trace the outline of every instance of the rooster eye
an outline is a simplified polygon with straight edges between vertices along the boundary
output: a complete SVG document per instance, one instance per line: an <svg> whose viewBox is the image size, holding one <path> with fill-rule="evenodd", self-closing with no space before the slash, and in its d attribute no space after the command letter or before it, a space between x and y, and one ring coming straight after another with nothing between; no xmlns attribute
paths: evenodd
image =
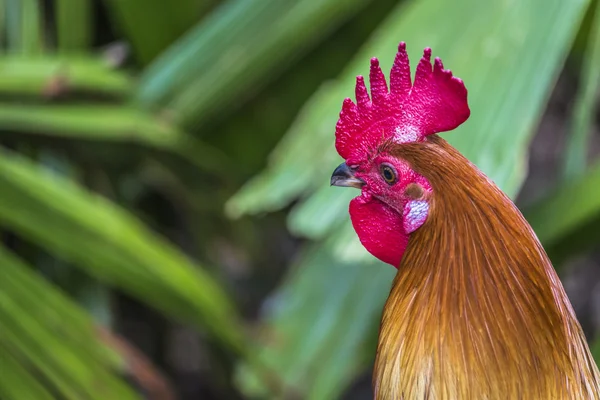
<svg viewBox="0 0 600 400"><path fill-rule="evenodd" d="M388 165L382 165L381 170L381 174L384 179L389 185L393 185L396 181L397 179L395 170L390 166Z"/></svg>

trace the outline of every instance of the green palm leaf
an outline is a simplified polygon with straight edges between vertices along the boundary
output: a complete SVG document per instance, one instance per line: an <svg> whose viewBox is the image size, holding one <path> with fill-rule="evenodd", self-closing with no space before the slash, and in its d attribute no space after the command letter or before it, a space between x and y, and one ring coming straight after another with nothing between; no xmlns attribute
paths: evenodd
<svg viewBox="0 0 600 400"><path fill-rule="evenodd" d="M4 226L33 241L60 257L73 263L96 278L127 291L159 309L199 326L210 328L218 340L231 347L238 350L243 348L242 332L238 323L236 313L227 296L209 273L195 265L191 260L166 241L148 229L129 213L100 196L88 192L64 178L50 173L17 154L4 151L0 161L0 220Z"/></svg>
<svg viewBox="0 0 600 400"><path fill-rule="evenodd" d="M17 257L4 249L0 248L0 266L2 273L0 284L0 323L2 327L0 334L0 356L2 373L0 379L0 392L13 399L52 399L51 393L57 391L69 399L104 399L108 398L133 399L138 398L118 375L121 362L118 356L100 342L92 320L88 315ZM39 375L45 378L40 382Z"/></svg>

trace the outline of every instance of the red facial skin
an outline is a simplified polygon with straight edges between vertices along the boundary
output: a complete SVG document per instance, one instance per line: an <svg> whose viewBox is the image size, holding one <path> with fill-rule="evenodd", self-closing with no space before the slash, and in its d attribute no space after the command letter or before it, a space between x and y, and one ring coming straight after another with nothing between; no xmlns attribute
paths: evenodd
<svg viewBox="0 0 600 400"><path fill-rule="evenodd" d="M360 195L351 201L349 209L351 220L362 244L373 256L397 268L407 245L410 233L422 225L426 220L427 212L415 214L410 212L411 206L415 200L405 194L407 186L414 183L419 185L427 192L431 192L431 186L424 177L414 172L407 163L381 152L374 159L357 166L355 176L365 182ZM395 172L396 180L393 184L387 183L382 174L383 165L392 167Z"/></svg>

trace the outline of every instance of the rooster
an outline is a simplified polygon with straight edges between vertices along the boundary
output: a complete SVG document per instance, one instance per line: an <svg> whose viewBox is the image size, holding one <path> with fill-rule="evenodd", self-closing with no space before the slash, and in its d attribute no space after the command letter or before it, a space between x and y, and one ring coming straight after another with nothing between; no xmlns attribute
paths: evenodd
<svg viewBox="0 0 600 400"><path fill-rule="evenodd" d="M467 120L470 114L464 83L445 68L438 57L431 66L431 49L427 48L417 67L413 84L405 44L401 42L390 74L389 88L376 57L370 61L370 97L363 78L358 75L355 92L356 102L345 98L336 128L336 151L346 161L334 170L331 185L359 188L362 193L350 202L349 211L352 224L363 246L375 257L398 268L382 317L373 376L373 386L376 400L449 399L523 399L527 400L600 399L600 374L591 354L583 332L556 272L532 229L509 198L475 166L436 133L453 130Z"/></svg>

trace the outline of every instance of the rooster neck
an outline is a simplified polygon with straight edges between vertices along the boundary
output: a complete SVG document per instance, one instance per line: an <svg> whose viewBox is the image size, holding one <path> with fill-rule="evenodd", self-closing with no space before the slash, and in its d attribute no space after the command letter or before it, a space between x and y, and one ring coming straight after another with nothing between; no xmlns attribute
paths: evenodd
<svg viewBox="0 0 600 400"><path fill-rule="evenodd" d="M487 178L444 140L434 135L424 142L399 146L395 155L406 160L431 182L434 191L428 220L410 239L383 313L374 376L376 399L501 399L600 399L600 378L581 329L559 279L535 235L514 204Z"/></svg>

